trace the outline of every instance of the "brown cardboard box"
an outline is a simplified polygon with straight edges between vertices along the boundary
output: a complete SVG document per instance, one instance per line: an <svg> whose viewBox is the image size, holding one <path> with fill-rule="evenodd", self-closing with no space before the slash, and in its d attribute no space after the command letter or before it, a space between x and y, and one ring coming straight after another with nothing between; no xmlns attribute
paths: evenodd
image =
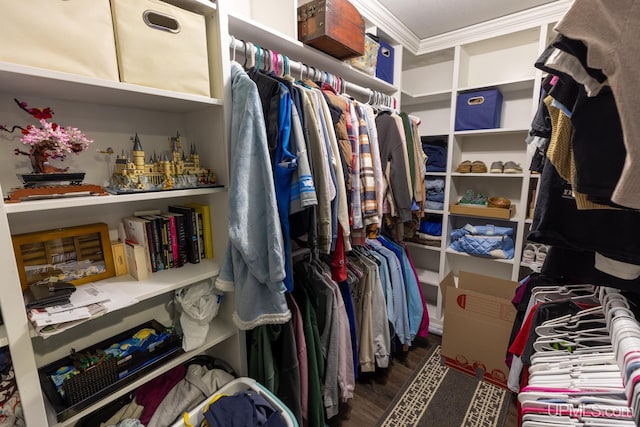
<svg viewBox="0 0 640 427"><path fill-rule="evenodd" d="M511 302L518 283L513 281L460 271L457 288L455 285L453 272L449 273L440 284L445 303L443 332L441 352L446 365L495 385L506 388L509 370L505 363L505 357L516 311Z"/></svg>
<svg viewBox="0 0 640 427"><path fill-rule="evenodd" d="M450 204L450 213L453 214L482 217L504 219L509 219L515 215L516 207L513 203L509 209L470 205Z"/></svg>

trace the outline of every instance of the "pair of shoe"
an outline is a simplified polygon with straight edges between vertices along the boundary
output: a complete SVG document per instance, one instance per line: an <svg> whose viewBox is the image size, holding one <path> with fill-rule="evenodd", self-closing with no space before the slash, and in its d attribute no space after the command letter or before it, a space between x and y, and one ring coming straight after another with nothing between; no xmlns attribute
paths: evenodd
<svg viewBox="0 0 640 427"><path fill-rule="evenodd" d="M460 200L459 204L475 205L480 206L487 206L488 202L486 197L483 193L479 193L475 194L473 190L469 189L465 193Z"/></svg>
<svg viewBox="0 0 640 427"><path fill-rule="evenodd" d="M467 160L460 163L456 169L456 172L461 173L487 173L487 167L485 163L481 161L472 161Z"/></svg>
<svg viewBox="0 0 640 427"><path fill-rule="evenodd" d="M522 262L530 264L537 264L541 266L543 264L549 249L549 245L530 243L525 245L522 256Z"/></svg>
<svg viewBox="0 0 640 427"><path fill-rule="evenodd" d="M501 161L496 161L491 163L490 169L490 173L503 173L510 174L522 173L523 171L521 166L512 161L508 161L504 163Z"/></svg>

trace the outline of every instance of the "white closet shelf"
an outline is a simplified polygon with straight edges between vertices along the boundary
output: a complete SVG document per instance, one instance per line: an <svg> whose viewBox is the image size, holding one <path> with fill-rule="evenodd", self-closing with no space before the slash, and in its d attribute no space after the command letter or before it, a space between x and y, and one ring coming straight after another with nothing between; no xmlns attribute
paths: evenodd
<svg viewBox="0 0 640 427"><path fill-rule="evenodd" d="M222 106L222 100L199 95L188 94L126 83L77 75L39 68L4 62L0 62L0 92L19 93L22 98L26 95L41 96L81 102L90 102L102 105L107 105L182 113L202 110L211 106Z"/></svg>
<svg viewBox="0 0 640 427"><path fill-rule="evenodd" d="M187 264L180 268L165 270L149 274L148 280L138 281L129 275L114 277L97 282L93 282L94 285L105 290L106 292L121 295L140 302L181 288L191 284L217 276L220 268L219 264L210 259L206 259L197 264ZM37 335L31 323L29 323L30 334L32 338L38 336Z"/></svg>
<svg viewBox="0 0 640 427"><path fill-rule="evenodd" d="M429 172L427 171L425 175L427 177L431 176L432 177L444 177L446 176L446 172Z"/></svg>
<svg viewBox="0 0 640 427"><path fill-rule="evenodd" d="M424 211L425 213L436 214L440 214L440 215L444 214L444 210L426 209Z"/></svg>
<svg viewBox="0 0 640 427"><path fill-rule="evenodd" d="M439 286L439 272L420 268L416 267L416 271L418 275L419 282L427 285L434 286Z"/></svg>
<svg viewBox="0 0 640 427"><path fill-rule="evenodd" d="M210 259L206 259L197 264L186 264L184 267L165 270L150 274L147 280L139 281L128 275L110 278L99 282L97 282L98 286L113 290L127 295L140 301L175 290L196 282L217 276L219 272L220 267L218 263Z"/></svg>
<svg viewBox="0 0 640 427"><path fill-rule="evenodd" d="M425 93L412 94L404 91L403 90L401 98L401 105L406 106L421 104L438 103L436 102L450 101L452 95L452 91L450 89L448 90L437 91Z"/></svg>
<svg viewBox="0 0 640 427"><path fill-rule="evenodd" d="M525 221L526 224L532 224L533 220L532 218L526 218Z"/></svg>
<svg viewBox="0 0 640 427"><path fill-rule="evenodd" d="M229 33L237 39L259 44L260 46L287 56L292 60L301 62L333 74L355 84L388 94L394 94L398 89L387 82L358 70L345 62L343 62L286 35L265 26L249 18L243 17L229 13Z"/></svg>
<svg viewBox="0 0 640 427"><path fill-rule="evenodd" d="M203 345L199 348L182 354L168 361L163 365L140 377L118 390L112 393L81 411L76 415L62 422L58 423L55 415L55 411L47 399L45 399L45 404L49 421L49 425L57 427L71 426L77 423L80 419L94 411L101 408L120 397L134 390L156 377L168 371L178 365L185 362L195 355L199 354L212 347L237 334L237 329L235 325L230 322L215 318L209 328L208 334Z"/></svg>
<svg viewBox="0 0 640 427"><path fill-rule="evenodd" d="M529 129L527 128L514 129L510 128L494 128L492 129L481 129L475 130L455 131L454 134L456 136L482 136L505 135L525 133L528 133Z"/></svg>
<svg viewBox="0 0 640 427"><path fill-rule="evenodd" d="M138 201L144 201L205 195L227 191L226 187L217 187L213 188L200 188L128 194L117 195L91 196L66 197L62 198L25 201L16 203L4 203L4 209L7 214L64 209L106 204L127 203Z"/></svg>
<svg viewBox="0 0 640 427"><path fill-rule="evenodd" d="M522 178L524 175L521 173L514 174L510 173L466 173L452 172L451 177L474 177L497 178Z"/></svg>
<svg viewBox="0 0 640 427"><path fill-rule="evenodd" d="M407 241L406 243L405 241L406 246L411 247L428 250L438 252L441 250L440 246L435 246L423 245L418 243L412 242Z"/></svg>
<svg viewBox="0 0 640 427"><path fill-rule="evenodd" d="M483 257L473 256L474 258L488 261L493 262L495 262L507 264L514 264L514 260L512 259L501 259L497 258ZM466 253L458 252L450 248L447 248L445 253L457 255L465 257L471 257L472 255Z"/></svg>
<svg viewBox="0 0 640 427"><path fill-rule="evenodd" d="M490 216L476 215L463 214L453 213L449 212L449 216L454 217L461 217L480 218L494 221L505 222L512 222L516 223L519 222L519 217L518 219L517 213L513 217L508 219L491 217Z"/></svg>
<svg viewBox="0 0 640 427"><path fill-rule="evenodd" d="M209 0L162 0L166 2L187 10L204 15L210 15L216 12L217 8L217 4L213 1Z"/></svg>
<svg viewBox="0 0 640 427"><path fill-rule="evenodd" d="M501 93L513 92L527 90L533 90L535 80L535 76L531 76L522 79L518 79L494 82L488 82L479 86L476 85L472 86L457 87L457 92L462 92L482 90L486 88L498 88Z"/></svg>

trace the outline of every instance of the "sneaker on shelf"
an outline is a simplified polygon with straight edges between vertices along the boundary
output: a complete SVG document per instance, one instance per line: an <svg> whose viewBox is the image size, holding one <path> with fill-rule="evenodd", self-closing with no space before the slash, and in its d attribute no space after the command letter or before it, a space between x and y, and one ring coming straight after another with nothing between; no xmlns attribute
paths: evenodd
<svg viewBox="0 0 640 427"><path fill-rule="evenodd" d="M503 173L503 171L504 165L502 161L495 161L491 163L490 169L490 173Z"/></svg>
<svg viewBox="0 0 640 427"><path fill-rule="evenodd" d="M522 262L530 264L535 261L537 254L537 248L535 244L529 243L527 243L523 251L522 258Z"/></svg>
<svg viewBox="0 0 640 427"><path fill-rule="evenodd" d="M471 172L474 173L485 173L487 172L487 168L485 163L481 161L474 161L471 165Z"/></svg>
<svg viewBox="0 0 640 427"><path fill-rule="evenodd" d="M535 259L536 263L543 264L544 262L550 246L541 244L537 246L536 255Z"/></svg>
<svg viewBox="0 0 640 427"><path fill-rule="evenodd" d="M513 174L522 173L523 171L521 166L512 161L509 161L505 163L504 162L503 173L507 173Z"/></svg>

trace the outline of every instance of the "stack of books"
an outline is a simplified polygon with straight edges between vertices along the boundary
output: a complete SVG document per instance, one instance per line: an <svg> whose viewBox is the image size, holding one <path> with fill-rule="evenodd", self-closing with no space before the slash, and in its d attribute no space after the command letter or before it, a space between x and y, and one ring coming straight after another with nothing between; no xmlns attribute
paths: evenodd
<svg viewBox="0 0 640 427"><path fill-rule="evenodd" d="M214 258L211 228L211 217L209 205L198 203L189 203L182 205L170 205L166 211L157 210L137 211L134 215L123 219L127 242L127 251L129 255L129 272L139 280L143 280L147 274L169 269L179 268L188 263L198 264L202 259ZM141 264L145 264L147 268L141 268ZM135 261L132 267L132 257Z"/></svg>

